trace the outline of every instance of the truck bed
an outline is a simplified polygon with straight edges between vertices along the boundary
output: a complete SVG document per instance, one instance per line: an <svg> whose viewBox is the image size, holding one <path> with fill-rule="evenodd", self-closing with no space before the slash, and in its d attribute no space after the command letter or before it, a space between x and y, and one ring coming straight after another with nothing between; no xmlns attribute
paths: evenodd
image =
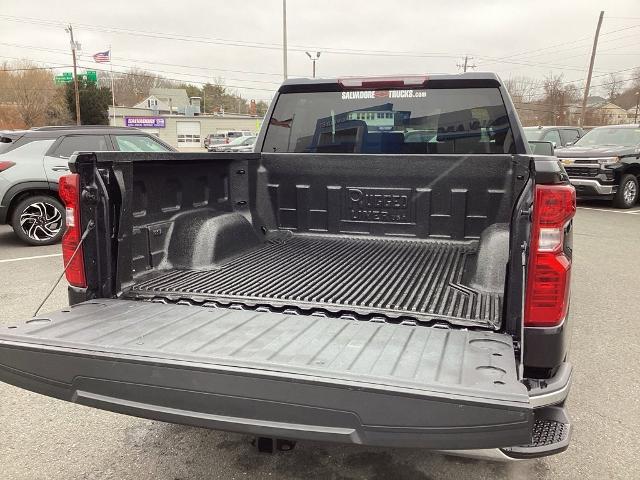
<svg viewBox="0 0 640 480"><path fill-rule="evenodd" d="M237 303L255 308L264 305L316 310L319 304L328 312L338 313L345 311L358 315L422 321L453 320L457 323L489 327L499 324L501 316L502 294L479 291L462 283L464 269L476 254L478 242L431 241L361 238L315 235L302 235L283 232L275 238L219 264L203 269L172 269L154 273L138 281L126 294L132 297L141 296L164 297Z"/></svg>
<svg viewBox="0 0 640 480"><path fill-rule="evenodd" d="M291 155L285 154L128 156L100 153L101 161L109 162L113 171L105 196L117 200L121 215L111 217L109 231L117 230L118 237L103 238L103 250L117 252L117 265L101 259L101 269L117 273L114 284L105 283L105 295L195 303L214 302L220 306L281 312L293 308L304 314L426 324L440 323L497 330L520 309L517 294L505 299L505 278L522 278L512 257L520 252L512 247L510 228L515 201L526 180L530 160L509 155L394 155L392 159L379 155ZM92 268L88 273L90 285L108 277ZM95 214L85 211L83 219Z"/></svg>

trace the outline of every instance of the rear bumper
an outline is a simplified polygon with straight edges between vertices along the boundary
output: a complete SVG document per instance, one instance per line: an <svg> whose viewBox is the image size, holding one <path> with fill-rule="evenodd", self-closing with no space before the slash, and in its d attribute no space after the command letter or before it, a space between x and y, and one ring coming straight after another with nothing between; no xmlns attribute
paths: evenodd
<svg viewBox="0 0 640 480"><path fill-rule="evenodd" d="M469 450L454 450L440 451L440 453L455 456L501 462L511 462L534 459L561 453L568 448L571 436L571 424L565 408L560 406L546 408L536 411L536 420L534 428L533 439L530 445L504 448Z"/></svg>
<svg viewBox="0 0 640 480"><path fill-rule="evenodd" d="M570 425L563 404L567 397L571 380L571 364L566 364L542 387L532 389L531 404L535 405L533 429L546 419L562 419L567 429L560 441L503 448L516 433L517 425L506 429L498 425L455 426L436 428L410 426L410 420L403 425L379 425L388 421L384 412L399 409L418 414L417 407L446 414L447 406L435 403L419 405L403 404L410 398L395 398L379 393L370 397L366 392L345 392L336 385L324 389L309 385L307 396L321 398L323 402L334 403L333 409L307 405L302 407L294 396L300 396L300 390L288 393L289 402L278 400L247 399L233 393L248 387L232 384L243 382L242 378L221 376L216 383L229 389L223 396L193 390L203 383L202 371L190 377L191 388L163 388L137 383L76 376L72 384L57 381L51 369L46 379L7 366L0 349L0 376L3 381L40 393L100 409L162 421L268 437L395 447L421 447L450 455L504 462L541 457L559 453L569 447ZM474 406L458 404L456 411L460 417L490 418L501 413L488 408L473 413ZM256 391L287 391L287 387L272 385L273 381L254 379L249 381ZM61 360L56 357L64 352L60 351L53 355L43 354L42 361L54 367ZM96 372L114 368L112 362L103 366L96 355ZM128 368L134 378L142 366L131 364ZM367 426L362 420L373 413L378 419ZM19 349L12 352L14 362L27 353ZM366 396L354 403L347 398L353 394ZM364 415L354 407L357 402L370 412ZM335 407L343 404L352 408L340 409ZM446 420L454 424L453 416ZM74 368L70 362L66 368ZM307 422L313 417L313 425Z"/></svg>
<svg viewBox="0 0 640 480"><path fill-rule="evenodd" d="M529 392L530 398L530 403L535 409L562 404L568 396L570 390L572 377L572 365L568 362L564 362L558 369L553 377L543 380L530 380L533 385Z"/></svg>
<svg viewBox="0 0 640 480"><path fill-rule="evenodd" d="M599 180L595 179L574 178L570 178L570 182L576 189L577 196L607 196L614 195L617 191L617 185L607 184L602 184Z"/></svg>
<svg viewBox="0 0 640 480"><path fill-rule="evenodd" d="M530 390L530 402L534 409L534 414L539 425L544 422L551 428L558 428L557 422L564 423L566 430L557 442L543 442L538 439L538 445L503 448L466 450L441 450L440 453L455 456L501 462L510 462L543 457L560 453L568 448L571 435L571 426L568 413L564 404L569 394L572 377L572 365L566 361L560 367L552 378L539 382Z"/></svg>

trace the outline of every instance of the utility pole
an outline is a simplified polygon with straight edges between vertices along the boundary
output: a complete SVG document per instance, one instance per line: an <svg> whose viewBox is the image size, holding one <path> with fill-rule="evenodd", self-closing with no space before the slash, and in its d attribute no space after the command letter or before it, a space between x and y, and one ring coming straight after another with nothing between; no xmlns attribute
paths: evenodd
<svg viewBox="0 0 640 480"><path fill-rule="evenodd" d="M112 96L113 118L113 126L117 125L116 124L116 115L115 94L114 79L113 74L112 51L112 47L113 46L109 45L109 58L110 70L111 90ZM124 122L124 117L123 120Z"/></svg>
<svg viewBox="0 0 640 480"><path fill-rule="evenodd" d="M305 52L312 62L312 78L316 78L316 62L319 58L321 54L321 52L316 52L314 57L309 52Z"/></svg>
<svg viewBox="0 0 640 480"><path fill-rule="evenodd" d="M468 61L473 59L474 58L467 56L469 55L465 55L463 64L457 62L456 66L461 69L466 73L468 69L469 68L476 68L476 65L469 65Z"/></svg>
<svg viewBox="0 0 640 480"><path fill-rule="evenodd" d="M287 80L288 76L287 69L287 36L286 13L286 0L283 0L283 72L284 80Z"/></svg>
<svg viewBox="0 0 640 480"><path fill-rule="evenodd" d="M636 106L634 118L634 123L637 123L638 121L638 115L640 103L640 91L638 91L635 93L636 97Z"/></svg>
<svg viewBox="0 0 640 480"><path fill-rule="evenodd" d="M583 98L581 111L580 122L581 128L584 124L584 121L586 112L587 98L588 98L593 69L595 61L596 50L601 26L603 21L604 11L601 11L599 17L594 39L590 61Z"/></svg>
<svg viewBox="0 0 640 480"><path fill-rule="evenodd" d="M72 52L73 66L73 76L75 95L75 97L76 124L81 126L79 91L77 75L77 61L76 52L78 45L74 40L73 31L71 24L70 23L66 29L70 36L70 43Z"/></svg>

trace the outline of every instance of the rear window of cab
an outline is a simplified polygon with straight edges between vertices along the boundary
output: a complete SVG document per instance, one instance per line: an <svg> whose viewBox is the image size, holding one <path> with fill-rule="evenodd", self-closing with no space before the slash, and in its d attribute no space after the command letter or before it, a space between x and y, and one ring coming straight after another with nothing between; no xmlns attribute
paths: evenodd
<svg viewBox="0 0 640 480"><path fill-rule="evenodd" d="M342 91L326 92L284 93L279 95L267 130L263 147L263 152L306 153L386 153L391 154L514 153L515 148L504 102L498 88L423 89Z"/></svg>

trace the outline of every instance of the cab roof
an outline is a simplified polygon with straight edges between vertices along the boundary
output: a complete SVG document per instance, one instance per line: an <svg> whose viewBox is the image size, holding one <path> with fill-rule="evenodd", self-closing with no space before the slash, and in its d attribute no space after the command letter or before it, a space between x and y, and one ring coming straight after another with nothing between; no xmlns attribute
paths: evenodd
<svg viewBox="0 0 640 480"><path fill-rule="evenodd" d="M503 84L500 79L495 73L487 72L471 72L456 74L392 75L381 77L376 76L364 77L320 78L293 78L285 80L279 89L280 93L324 91L339 91L357 88L362 89L389 88L417 88L421 87L432 88L468 88L499 87Z"/></svg>

